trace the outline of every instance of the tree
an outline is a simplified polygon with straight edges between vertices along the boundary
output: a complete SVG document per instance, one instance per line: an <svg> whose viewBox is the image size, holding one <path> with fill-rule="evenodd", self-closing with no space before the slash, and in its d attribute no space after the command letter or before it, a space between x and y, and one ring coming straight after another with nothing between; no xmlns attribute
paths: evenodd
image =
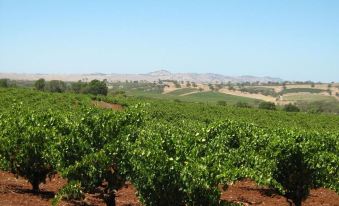
<svg viewBox="0 0 339 206"><path fill-rule="evenodd" d="M214 91L215 88L214 87L212 84L208 84L209 89L213 91Z"/></svg>
<svg viewBox="0 0 339 206"><path fill-rule="evenodd" d="M276 110L276 105L272 102L261 102L259 105L259 109Z"/></svg>
<svg viewBox="0 0 339 206"><path fill-rule="evenodd" d="M235 91L235 89L232 85L228 85L228 90Z"/></svg>
<svg viewBox="0 0 339 206"><path fill-rule="evenodd" d="M34 85L36 89L40 91L44 91L45 89L46 83L45 79L41 78L37 80Z"/></svg>
<svg viewBox="0 0 339 206"><path fill-rule="evenodd" d="M332 92L329 88L327 91L329 95L332 95Z"/></svg>
<svg viewBox="0 0 339 206"><path fill-rule="evenodd" d="M71 83L71 90L75 92L76 93L81 93L84 89L85 87L86 89L87 83L83 82L79 80L80 81Z"/></svg>
<svg viewBox="0 0 339 206"><path fill-rule="evenodd" d="M108 88L106 82L107 81L93 80L88 84L87 89L87 93L93 94L96 95L100 94L103 95L107 95L108 91Z"/></svg>
<svg viewBox="0 0 339 206"><path fill-rule="evenodd" d="M0 79L0 87L4 87L5 88L9 87L9 79Z"/></svg>
<svg viewBox="0 0 339 206"><path fill-rule="evenodd" d="M288 104L284 106L283 110L287 112L299 112L300 110L296 105L290 104Z"/></svg>
<svg viewBox="0 0 339 206"><path fill-rule="evenodd" d="M51 92L56 92L61 93L65 91L66 89L66 85L63 81L57 80L53 80L49 82L48 82L47 86L47 90Z"/></svg>

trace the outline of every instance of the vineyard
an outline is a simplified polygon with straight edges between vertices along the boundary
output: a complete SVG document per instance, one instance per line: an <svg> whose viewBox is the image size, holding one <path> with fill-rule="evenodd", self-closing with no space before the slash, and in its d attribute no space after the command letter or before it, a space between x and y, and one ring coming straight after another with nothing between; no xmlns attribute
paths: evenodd
<svg viewBox="0 0 339 206"><path fill-rule="evenodd" d="M115 205L116 194L128 181L136 188L138 199L144 205L156 206L185 205L197 206L214 205L236 205L240 204L220 200L221 190L226 190L235 180L250 179L284 196L295 205L300 205L307 199L312 188L327 188L339 193L339 115L292 113L198 103L180 102L119 96L94 96L82 94L38 92L30 89L11 88L0 90L0 170L7 171L24 178L31 184L33 193L39 193L41 184L48 178L58 174L67 180L67 184L55 195L52 204L57 205L63 200L82 200L85 193L100 193L100 197L109 206ZM92 101L123 104L124 109L118 111L96 107Z"/></svg>

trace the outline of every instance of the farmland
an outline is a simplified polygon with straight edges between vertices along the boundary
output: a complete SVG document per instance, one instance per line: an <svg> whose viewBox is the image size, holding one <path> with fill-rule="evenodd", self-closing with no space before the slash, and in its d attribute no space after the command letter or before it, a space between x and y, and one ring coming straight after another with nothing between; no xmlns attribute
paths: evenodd
<svg viewBox="0 0 339 206"><path fill-rule="evenodd" d="M26 1L0 0L0 206L339 206L339 63L338 59L339 1L249 1L48 1Z"/></svg>
<svg viewBox="0 0 339 206"><path fill-rule="evenodd" d="M47 177L57 174L68 180L63 187L58 189L52 203L57 204L74 199L81 202L82 197L95 191L108 206L120 201L117 195L126 182L130 182L137 192L140 204L147 205L217 205L238 204L242 202L223 198L227 196L228 186L233 191L231 183L239 180L248 179L263 187L270 188L275 194L284 196L297 205L306 200L312 188L327 188L338 193L339 187L338 155L339 115L298 113L216 105L212 102L200 103L143 98L130 96L97 96L82 94L41 92L25 88L0 89L1 106L0 161L2 170L11 172L28 181L35 192L39 193L39 189ZM96 108L100 103L122 105L124 109L112 110L108 107ZM335 196L328 201L336 201Z"/></svg>

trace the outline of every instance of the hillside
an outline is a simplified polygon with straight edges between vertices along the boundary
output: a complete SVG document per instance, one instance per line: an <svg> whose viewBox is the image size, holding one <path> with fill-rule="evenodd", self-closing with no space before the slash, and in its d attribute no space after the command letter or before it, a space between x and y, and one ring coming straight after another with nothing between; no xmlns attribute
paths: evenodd
<svg viewBox="0 0 339 206"><path fill-rule="evenodd" d="M47 80L54 80L54 79L66 81L76 81L80 80L85 81L89 81L95 79L101 80L106 79L110 82L123 81L145 81L152 82L160 80L167 80L188 81L192 82L201 83L231 82L235 83L240 82L282 82L283 80L279 78L265 77L245 76L241 76L235 77L218 74L208 73L201 74L197 73L172 73L166 70L161 70L143 74L121 74L117 73L107 74L100 73L82 74L41 74L19 73L0 73L0 78L7 78L15 80L36 80L40 78L43 78Z"/></svg>

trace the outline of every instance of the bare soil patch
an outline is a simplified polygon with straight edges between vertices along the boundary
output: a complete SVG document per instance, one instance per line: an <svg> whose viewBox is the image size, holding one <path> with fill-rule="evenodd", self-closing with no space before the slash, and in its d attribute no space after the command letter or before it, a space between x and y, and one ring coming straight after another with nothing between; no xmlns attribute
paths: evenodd
<svg viewBox="0 0 339 206"><path fill-rule="evenodd" d="M41 193L37 194L33 194L31 191L31 186L25 179L21 178L17 178L12 174L5 172L0 171L0 206L50 206L53 198L57 191L61 188L66 184L66 180L57 175L52 179L47 181L46 184L40 184ZM135 194L136 190L130 183L126 183L124 187L117 192L117 196L116 200L117 206L141 206ZM70 201L61 201L58 206L69 206L84 205L101 206L105 206L105 203L99 198L99 194L86 194L85 201L81 203L82 202Z"/></svg>
<svg viewBox="0 0 339 206"><path fill-rule="evenodd" d="M93 105L94 105L99 108L108 109L116 110L119 111L123 110L123 106L119 104L108 103L103 101L92 101Z"/></svg>
<svg viewBox="0 0 339 206"><path fill-rule="evenodd" d="M23 178L17 178L12 174L0 171L0 206L51 206L51 201L57 191L66 184L66 180L57 175L53 179L48 181L40 186L41 190L41 194L33 194L31 191L31 185ZM254 181L248 180L237 181L234 185L229 186L227 190L222 192L221 199L230 202L241 203L244 205L277 206L289 206L290 202L284 197L275 193L274 191L266 188L257 186ZM339 206L339 196L333 191L322 188L311 190L310 196L303 204L303 206ZM136 190L128 181L125 186L117 192L117 196L116 200L117 206L141 206L136 195ZM59 206L71 206L82 205L105 206L105 203L100 199L99 194L86 194L85 202L67 201L63 201L59 203Z"/></svg>
<svg viewBox="0 0 339 206"><path fill-rule="evenodd" d="M272 190L264 187L257 186L255 182L251 180L245 179L237 182L233 185L229 186L227 190L222 193L221 199L237 203L243 203L244 205L277 206L289 206L291 202L284 197L278 194ZM308 198L303 202L303 206L339 206L339 195L328 189L321 188L317 189L312 189Z"/></svg>
<svg viewBox="0 0 339 206"><path fill-rule="evenodd" d="M262 101L276 102L277 98L276 97L261 95L263 94L252 94L247 92L235 91L227 89L220 89L219 92L227 94L232 95L238 96L251 98L255 99L264 100Z"/></svg>

